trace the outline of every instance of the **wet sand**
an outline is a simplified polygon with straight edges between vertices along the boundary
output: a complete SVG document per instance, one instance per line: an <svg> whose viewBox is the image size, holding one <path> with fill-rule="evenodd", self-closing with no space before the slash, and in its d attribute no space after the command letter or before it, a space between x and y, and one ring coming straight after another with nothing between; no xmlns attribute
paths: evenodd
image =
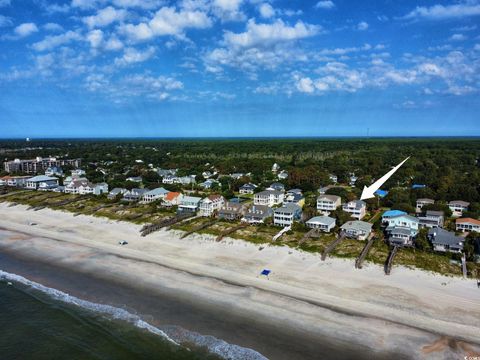
<svg viewBox="0 0 480 360"><path fill-rule="evenodd" d="M43 284L69 292L80 298L132 309L159 327L173 325L222 339L228 342L253 349L272 359L351 358L353 353L358 358L381 358L392 357L445 359L477 352L479 342L480 294L474 282L432 275L416 270L396 269L390 279L380 276L382 269L370 264L363 270L355 270L350 262L333 258L322 264L316 256L289 249L269 247L260 252L254 245L230 239L218 244L207 237L195 236L181 240L172 232L163 231L141 239L135 225L45 210L33 212L19 206L9 208L0 203L0 225L16 232L2 231L0 237L0 269L19 274ZM466 346L432 346L445 336ZM270 280L257 277L259 271L267 266L273 270ZM116 244L119 239L129 240L127 247L121 247ZM35 221L38 226L28 226L29 221Z"/></svg>

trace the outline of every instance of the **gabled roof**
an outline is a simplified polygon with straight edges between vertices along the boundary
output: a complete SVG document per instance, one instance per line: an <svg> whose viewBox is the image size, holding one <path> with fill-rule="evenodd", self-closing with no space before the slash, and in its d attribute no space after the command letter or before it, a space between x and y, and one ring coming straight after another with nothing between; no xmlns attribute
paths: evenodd
<svg viewBox="0 0 480 360"><path fill-rule="evenodd" d="M415 201L417 202L433 203L432 204L436 201L435 200L427 198L420 198Z"/></svg>
<svg viewBox="0 0 480 360"><path fill-rule="evenodd" d="M337 200L341 200L341 197L336 195L320 195L319 197L318 195L317 201L319 201L323 199L325 199L329 201L336 202Z"/></svg>
<svg viewBox="0 0 480 360"><path fill-rule="evenodd" d="M275 190L265 190L260 192L254 195L257 196L270 196L270 194L276 195L280 195L284 193L283 192Z"/></svg>
<svg viewBox="0 0 480 360"><path fill-rule="evenodd" d="M301 207L296 204L292 203L288 203L274 210L275 213L291 213L293 214L297 212L301 211Z"/></svg>
<svg viewBox="0 0 480 360"><path fill-rule="evenodd" d="M430 229L428 233L430 237L433 244L444 245L456 245L463 244L460 246L463 246L464 238L460 236L456 236L455 233L447 231L443 229L439 228L432 228L434 229Z"/></svg>
<svg viewBox="0 0 480 360"><path fill-rule="evenodd" d="M162 187L158 188L156 188L145 193L145 195L164 195L169 193L169 191Z"/></svg>
<svg viewBox="0 0 480 360"><path fill-rule="evenodd" d="M349 204L354 204L356 209L361 209L362 207L366 207L366 203L364 201L360 200L354 200L352 201L347 202L343 205L348 207Z"/></svg>
<svg viewBox="0 0 480 360"><path fill-rule="evenodd" d="M459 205L464 207L468 207L470 204L470 203L465 201L459 200L452 200L454 201L450 201L449 204L450 205L454 206L455 205Z"/></svg>
<svg viewBox="0 0 480 360"><path fill-rule="evenodd" d="M476 219L470 218L460 218L456 220L456 223L471 223L476 225L480 225L480 221Z"/></svg>
<svg viewBox="0 0 480 360"><path fill-rule="evenodd" d="M170 192L165 196L165 200L170 201L171 201L175 199L182 194L178 192Z"/></svg>

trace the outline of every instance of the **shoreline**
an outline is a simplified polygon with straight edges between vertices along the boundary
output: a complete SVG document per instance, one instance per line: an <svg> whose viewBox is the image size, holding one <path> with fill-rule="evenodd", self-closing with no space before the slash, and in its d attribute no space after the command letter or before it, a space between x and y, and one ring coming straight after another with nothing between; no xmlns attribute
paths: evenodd
<svg viewBox="0 0 480 360"><path fill-rule="evenodd" d="M253 244L228 238L218 244L205 235L194 235L180 240L177 232L161 231L141 239L136 225L86 216L75 217L67 213L45 209L36 212L28 211L21 205L10 208L0 203L0 226L15 232L0 238L0 248L11 253L50 263L77 273L94 274L103 281L120 283L123 287L133 284L152 294L161 287L162 295L169 294L190 302L210 305L209 314L213 311L224 312L225 316L242 318L262 324L271 331L280 325L296 333L298 339L311 339L303 342L307 349L309 343L328 338L330 342L350 343L372 351L378 357L391 352L408 357L419 358L458 355L457 351L449 348L426 353L423 347L431 345L446 335L475 344L474 351L480 350L480 329L475 321L480 317L479 292L474 281L447 277L404 268L396 269L395 274L385 279L379 266L368 264L361 270L355 270L350 260L331 259L320 264L318 256L284 247L267 247L261 251ZM273 270L270 281L257 276L264 266ZM129 245L121 248L115 243L124 238L129 240ZM245 335L246 346L263 353L255 347L248 346L249 338ZM27 225L31 221L37 222L36 226ZM231 343L236 343L234 339L224 339Z"/></svg>

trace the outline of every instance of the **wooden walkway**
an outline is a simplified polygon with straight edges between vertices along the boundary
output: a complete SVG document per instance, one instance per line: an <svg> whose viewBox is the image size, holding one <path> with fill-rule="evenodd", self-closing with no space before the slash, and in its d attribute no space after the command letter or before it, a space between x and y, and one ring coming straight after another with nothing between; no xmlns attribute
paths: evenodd
<svg viewBox="0 0 480 360"><path fill-rule="evenodd" d="M224 237L237 231L248 226L250 224L246 223L242 223L237 226L234 227L226 230L221 233L216 239L217 242L221 241Z"/></svg>
<svg viewBox="0 0 480 360"><path fill-rule="evenodd" d="M182 235L181 238L182 239L190 235L195 232L197 232L208 227L212 226L218 222L219 221L217 218L216 220L210 221L200 225Z"/></svg>
<svg viewBox="0 0 480 360"><path fill-rule="evenodd" d="M369 251L375 240L375 236L371 236L369 240L368 240L358 258L356 259L355 264L355 268L360 269L362 268L363 264L363 262Z"/></svg>
<svg viewBox="0 0 480 360"><path fill-rule="evenodd" d="M171 226L177 223L192 217L195 215L193 214L181 214L183 215L179 215L169 218L168 218L156 223L144 225L140 231L141 232L141 236L145 237L146 236L165 227Z"/></svg>
<svg viewBox="0 0 480 360"><path fill-rule="evenodd" d="M385 265L385 273L386 275L390 275L394 259L397 253L399 248L398 246L394 246L392 250L390 252Z"/></svg>
<svg viewBox="0 0 480 360"><path fill-rule="evenodd" d="M300 246L302 244L310 238L318 235L320 231L320 230L314 228L310 230L306 233L304 235L299 241L298 245Z"/></svg>
<svg viewBox="0 0 480 360"><path fill-rule="evenodd" d="M322 254L321 256L321 260L324 261L329 253L334 250L336 246L338 246L339 243L345 239L346 235L343 230L333 242L329 244Z"/></svg>

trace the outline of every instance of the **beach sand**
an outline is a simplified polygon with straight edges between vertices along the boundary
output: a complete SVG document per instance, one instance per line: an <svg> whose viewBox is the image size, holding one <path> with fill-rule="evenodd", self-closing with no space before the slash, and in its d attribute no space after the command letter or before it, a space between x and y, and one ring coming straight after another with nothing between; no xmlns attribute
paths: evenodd
<svg viewBox="0 0 480 360"><path fill-rule="evenodd" d="M0 248L3 252L64 269L71 274L76 273L134 289L140 294L175 299L212 318L208 321L186 321L181 326L221 338L229 342L252 348L272 359L321 358L322 347L333 343L336 349L345 347L345 354L356 350L380 359L394 354L398 357L430 359L452 359L480 353L480 292L475 281L443 276L401 267L394 267L390 276L385 276L381 266L366 263L362 270L355 269L352 260L329 258L323 263L318 255L278 246L266 246L261 252L258 245L228 238L216 243L211 236L194 234L182 240L175 231L160 231L143 238L139 234L140 225L87 216L74 216L68 213L46 209L34 212L21 205L11 207L4 203L0 205L0 227L9 231L0 231ZM63 287L76 292L76 296L93 299L95 294L64 282ZM273 271L268 279L258 275L264 267ZM242 332L229 330L228 323L241 326ZM175 324L182 316L173 316L167 320ZM120 305L123 297L120 291L114 299ZM128 240L127 246L118 245L119 240ZM152 315L145 307L141 314ZM163 323L153 315L152 322ZM224 326L214 326L223 320Z"/></svg>

